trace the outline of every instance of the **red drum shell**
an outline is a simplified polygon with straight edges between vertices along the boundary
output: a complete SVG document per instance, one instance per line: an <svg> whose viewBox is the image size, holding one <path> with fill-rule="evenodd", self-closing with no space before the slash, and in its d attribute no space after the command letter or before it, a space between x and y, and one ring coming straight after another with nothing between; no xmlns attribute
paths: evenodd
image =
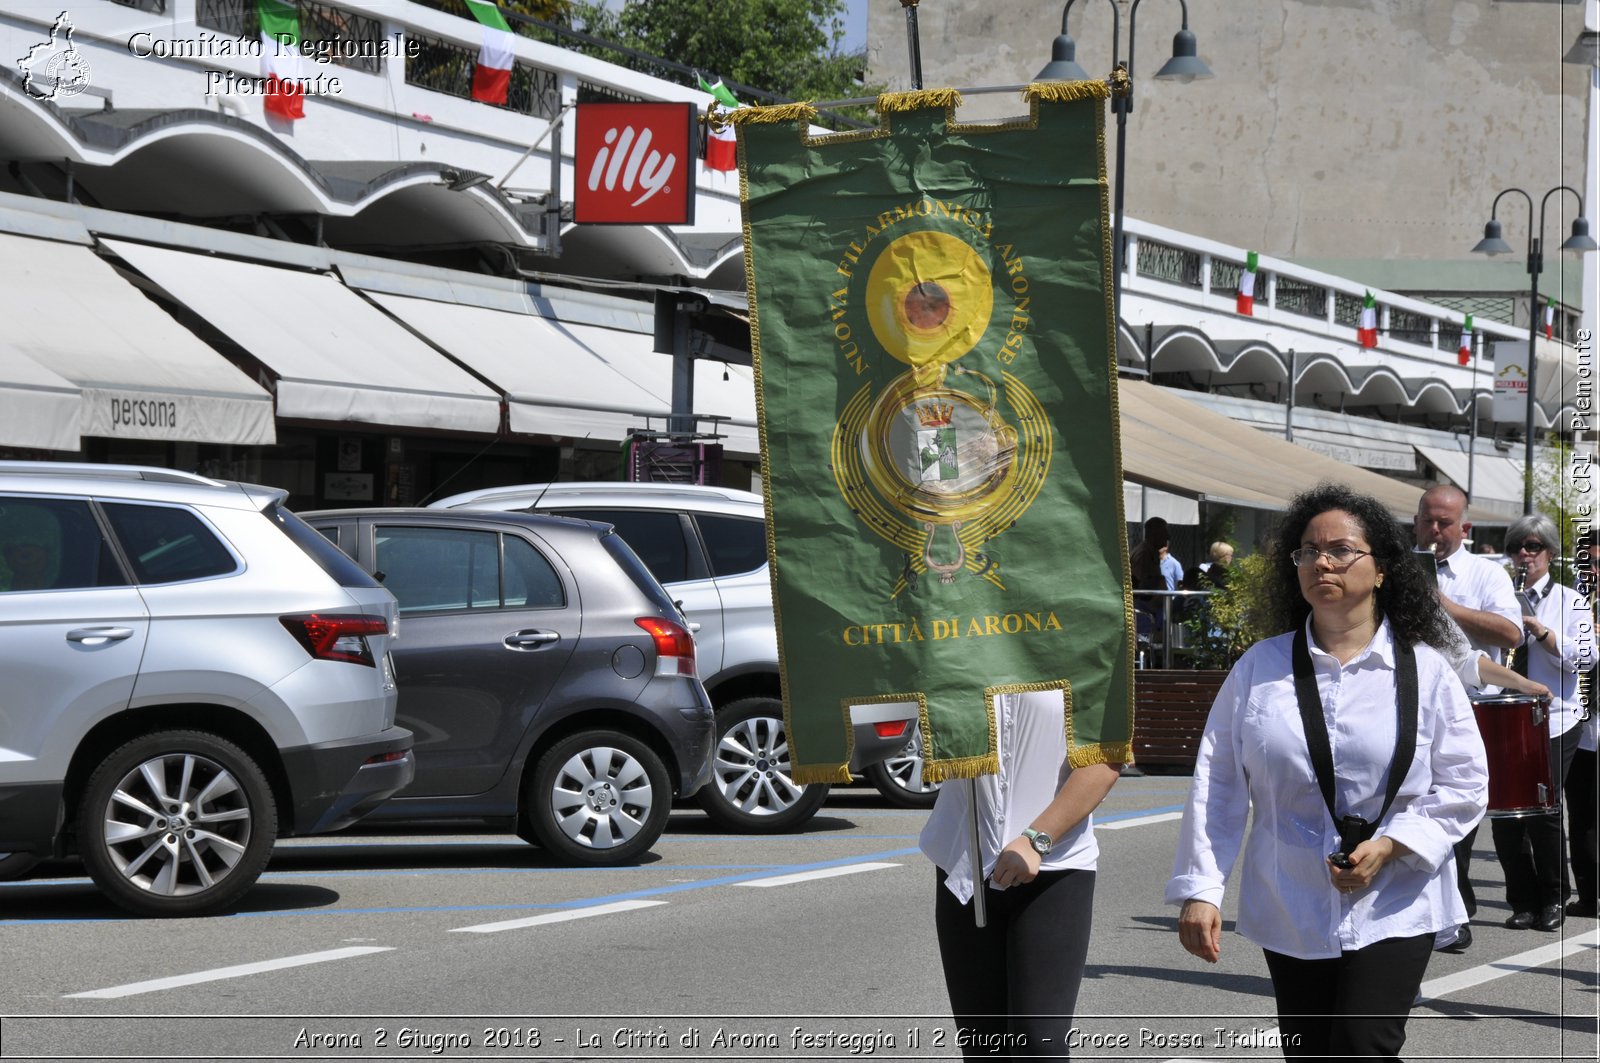
<svg viewBox="0 0 1600 1063"><path fill-rule="evenodd" d="M1514 817L1551 813L1557 811L1557 795L1553 783L1547 697L1518 694L1502 694L1471 698L1473 709L1486 750L1489 770L1487 815L1491 818Z"/></svg>

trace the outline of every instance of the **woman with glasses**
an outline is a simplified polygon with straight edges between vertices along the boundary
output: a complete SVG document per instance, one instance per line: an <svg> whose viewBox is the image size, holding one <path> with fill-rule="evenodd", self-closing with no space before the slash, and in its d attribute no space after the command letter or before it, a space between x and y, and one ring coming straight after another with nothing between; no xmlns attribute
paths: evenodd
<svg viewBox="0 0 1600 1063"><path fill-rule="evenodd" d="M1580 676L1595 663L1593 620L1587 600L1575 590L1555 582L1550 571L1553 548L1560 541L1553 520L1542 514L1530 514L1515 520L1506 533L1504 551L1521 574L1524 598L1523 645L1516 649L1516 670L1551 689L1549 712L1552 780L1559 799L1582 736L1585 707L1579 692ZM1507 901L1513 913L1505 924L1508 928L1553 931L1562 926L1567 885L1559 806L1549 814L1495 818L1491 822L1495 851L1505 873Z"/></svg>
<svg viewBox="0 0 1600 1063"><path fill-rule="evenodd" d="M1400 525L1379 501L1339 485L1322 485L1294 499L1268 554L1271 628L1283 633L1256 643L1233 668L1213 705L1203 735L1166 900L1182 907L1177 929L1185 950L1213 964L1221 958L1222 894L1237 859L1240 869L1237 930L1264 950L1279 1013L1278 1043L1285 1055L1396 1059L1405 1041L1405 1025L1439 932L1451 932L1468 918L1455 884L1453 847L1484 815L1488 766L1467 694L1441 650L1454 649L1459 636L1415 561Z"/></svg>

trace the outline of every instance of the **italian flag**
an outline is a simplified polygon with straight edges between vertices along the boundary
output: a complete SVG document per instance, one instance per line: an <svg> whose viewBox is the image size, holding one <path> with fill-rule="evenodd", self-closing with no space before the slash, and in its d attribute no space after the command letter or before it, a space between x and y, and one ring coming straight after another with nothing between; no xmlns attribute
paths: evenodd
<svg viewBox="0 0 1600 1063"><path fill-rule="evenodd" d="M1553 300L1547 298L1544 310L1543 324L1545 335L1547 339L1553 339L1554 311Z"/></svg>
<svg viewBox="0 0 1600 1063"><path fill-rule="evenodd" d="M1247 255L1246 265L1238 280L1236 307L1237 313L1246 316L1253 316L1254 294L1258 265L1258 254L1251 250Z"/></svg>
<svg viewBox="0 0 1600 1063"><path fill-rule="evenodd" d="M292 121L304 117L304 90L300 82L299 21L297 8L283 0L257 0L261 39L261 72L266 81L264 100L265 113Z"/></svg>
<svg viewBox="0 0 1600 1063"><path fill-rule="evenodd" d="M1460 343L1458 353L1458 363L1463 366L1468 365L1472 356L1473 328L1473 317L1469 313L1465 318L1460 337Z"/></svg>
<svg viewBox="0 0 1600 1063"><path fill-rule="evenodd" d="M509 25L496 4L485 0L466 0L467 6L483 27L483 38L479 55L474 67L471 98L477 101L500 105L507 104L510 78L514 57L513 35Z"/></svg>
<svg viewBox="0 0 1600 1063"><path fill-rule="evenodd" d="M1358 327L1358 341L1361 347L1365 349L1375 348L1378 342L1377 311L1375 300L1369 289L1365 294Z"/></svg>
<svg viewBox="0 0 1600 1063"><path fill-rule="evenodd" d="M725 121L718 125L708 123L704 162L708 169L720 171L732 171L737 169L737 149L736 134L732 124ZM714 101L712 113L718 104L727 110L736 110L742 105L720 79L714 84L709 83L701 76L696 74L700 90L711 95Z"/></svg>

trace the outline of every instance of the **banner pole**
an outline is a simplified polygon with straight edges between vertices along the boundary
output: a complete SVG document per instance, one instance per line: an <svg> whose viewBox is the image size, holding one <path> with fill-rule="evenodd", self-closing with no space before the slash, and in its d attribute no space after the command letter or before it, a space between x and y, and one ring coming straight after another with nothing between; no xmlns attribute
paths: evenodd
<svg viewBox="0 0 1600 1063"><path fill-rule="evenodd" d="M968 792L969 861L973 870L973 899L975 926L981 929L987 927L986 884L983 874L982 852L977 815L977 779L965 779L964 783Z"/></svg>

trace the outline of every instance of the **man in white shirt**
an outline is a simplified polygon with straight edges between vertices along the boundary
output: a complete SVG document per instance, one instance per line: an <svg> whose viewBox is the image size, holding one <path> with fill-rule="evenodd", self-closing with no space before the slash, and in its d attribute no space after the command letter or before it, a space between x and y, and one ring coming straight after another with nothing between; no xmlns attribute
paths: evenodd
<svg viewBox="0 0 1600 1063"><path fill-rule="evenodd" d="M1440 603L1467 637L1473 648L1487 655L1496 664L1503 662L1503 652L1522 643L1521 613L1510 577L1500 565L1467 551L1464 542L1472 526L1467 516L1467 495L1454 485L1442 484L1423 492L1414 521L1415 545L1431 550L1437 560ZM1455 848L1458 887L1470 918L1476 911L1475 894L1468 875L1476 827ZM1462 925L1451 950L1459 951L1471 945L1470 927Z"/></svg>

